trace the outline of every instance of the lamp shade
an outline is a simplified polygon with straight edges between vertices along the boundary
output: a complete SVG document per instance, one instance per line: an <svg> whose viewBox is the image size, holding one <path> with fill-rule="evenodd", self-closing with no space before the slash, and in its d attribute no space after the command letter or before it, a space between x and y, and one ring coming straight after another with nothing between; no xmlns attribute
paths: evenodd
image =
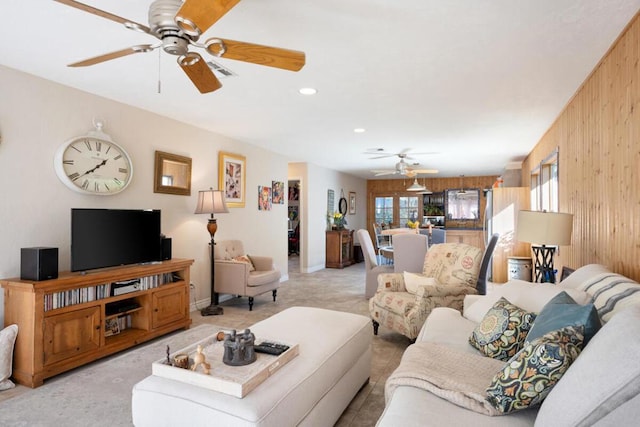
<svg viewBox="0 0 640 427"><path fill-rule="evenodd" d="M199 191L197 206L195 212L197 214L204 214L225 213L229 213L224 196L223 191L210 189Z"/></svg>
<svg viewBox="0 0 640 427"><path fill-rule="evenodd" d="M571 239L573 215L565 213L520 210L518 214L518 222L517 226L516 239L520 241L543 245L571 245Z"/></svg>
<svg viewBox="0 0 640 427"><path fill-rule="evenodd" d="M410 191L415 192L426 190L426 187L418 183L417 178L415 178L414 181L414 183L408 187L406 191Z"/></svg>

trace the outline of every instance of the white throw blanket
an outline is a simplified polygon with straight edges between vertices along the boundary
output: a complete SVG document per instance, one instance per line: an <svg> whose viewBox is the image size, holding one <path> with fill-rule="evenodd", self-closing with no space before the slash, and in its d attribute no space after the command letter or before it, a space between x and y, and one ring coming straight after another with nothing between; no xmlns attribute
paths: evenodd
<svg viewBox="0 0 640 427"><path fill-rule="evenodd" d="M461 352L440 344L425 342L417 342L407 348L398 367L391 375L385 385L385 398L388 403L397 386L410 386L426 390L452 403L479 413L491 416L502 415L499 411L491 406L486 400L486 389L495 375L503 368L505 362L487 357Z"/></svg>

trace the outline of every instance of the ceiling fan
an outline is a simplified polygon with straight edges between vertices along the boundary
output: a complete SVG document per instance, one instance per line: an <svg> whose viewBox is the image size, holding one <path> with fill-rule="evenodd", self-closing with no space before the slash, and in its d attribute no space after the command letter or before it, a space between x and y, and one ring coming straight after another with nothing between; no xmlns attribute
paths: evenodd
<svg viewBox="0 0 640 427"><path fill-rule="evenodd" d="M55 1L104 18L123 24L126 28L146 33L160 40L159 43L138 45L70 64L69 67L80 67L92 65L133 54L149 52L161 47L167 53L178 56L177 62L196 87L202 93L213 92L222 86L219 81L198 52L189 51L189 46L204 49L213 56L231 59L293 71L299 71L305 64L305 56L303 52L219 38L210 38L202 43L198 41L201 35L237 4L241 0L174 0L156 0L151 3L148 14L149 27L74 0L55 0Z"/></svg>
<svg viewBox="0 0 640 427"><path fill-rule="evenodd" d="M374 176L395 175L402 175L410 177L414 177L420 174L434 174L438 173L438 170L432 169L420 169L413 167L414 165L410 165L405 162L405 159L410 159L407 155L403 153L397 153L392 154L399 157L401 161L395 164L395 169L377 170L370 171L376 175ZM374 157L377 158L382 158L390 156L385 156L381 157Z"/></svg>
<svg viewBox="0 0 640 427"><path fill-rule="evenodd" d="M384 149L379 148L377 149L373 149L370 151L365 152L365 154L371 154L376 156L368 158L371 160L386 158L397 156L401 159L414 160L416 159L410 156L425 155L429 155L438 154L440 153L434 152L410 153L411 149L405 149L398 153L388 153L384 151Z"/></svg>

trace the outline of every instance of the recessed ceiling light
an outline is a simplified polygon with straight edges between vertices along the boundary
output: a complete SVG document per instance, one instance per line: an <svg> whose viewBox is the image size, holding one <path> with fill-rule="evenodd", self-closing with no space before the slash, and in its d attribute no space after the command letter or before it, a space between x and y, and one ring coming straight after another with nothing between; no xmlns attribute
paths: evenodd
<svg viewBox="0 0 640 427"><path fill-rule="evenodd" d="M299 89L299 93L303 95L315 95L317 92L318 91L314 88L306 87L308 88L303 88Z"/></svg>
<svg viewBox="0 0 640 427"><path fill-rule="evenodd" d="M363 133L367 130L363 128L356 128L352 131L354 131L354 133Z"/></svg>

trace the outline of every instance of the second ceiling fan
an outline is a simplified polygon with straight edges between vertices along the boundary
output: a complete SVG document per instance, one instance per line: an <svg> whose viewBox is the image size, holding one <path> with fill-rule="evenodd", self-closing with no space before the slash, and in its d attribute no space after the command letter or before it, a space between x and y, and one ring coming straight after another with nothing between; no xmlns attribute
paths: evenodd
<svg viewBox="0 0 640 427"><path fill-rule="evenodd" d="M432 169L420 169L414 166L418 165L410 165L405 162L405 158L409 158L406 153L395 153L391 155L398 156L400 159L400 161L396 163L394 169L384 169L372 170L371 172L375 174L375 176L394 175L401 175L409 177L414 177L420 174L434 174L438 173L438 170ZM374 157L372 159L384 158L385 157L391 157L388 155L382 155L384 156Z"/></svg>
<svg viewBox="0 0 640 427"><path fill-rule="evenodd" d="M92 65L133 54L149 52L161 47L167 53L178 56L178 63L188 77L201 93L213 92L222 86L217 78L199 53L189 50L190 46L203 49L213 56L257 64L298 72L305 64L305 56L303 52L220 38L210 38L203 42L199 42L199 37L241 0L164 0L156 0L151 3L148 15L149 27L74 0L55 0L55 1L104 18L123 24L126 28L146 33L159 39L159 43L138 45L70 64L69 67L80 67Z"/></svg>

